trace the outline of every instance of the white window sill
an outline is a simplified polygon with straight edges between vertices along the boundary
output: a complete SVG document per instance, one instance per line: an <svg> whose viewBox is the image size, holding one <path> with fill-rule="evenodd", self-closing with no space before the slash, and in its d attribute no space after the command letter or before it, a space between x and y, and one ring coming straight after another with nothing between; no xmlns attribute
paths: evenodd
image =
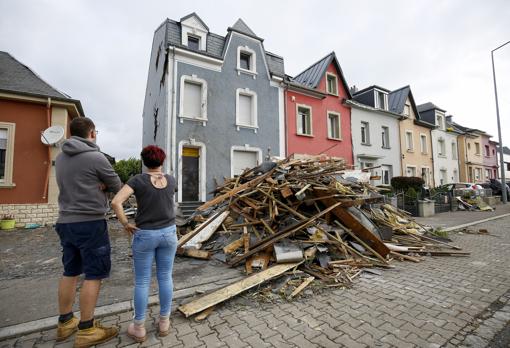
<svg viewBox="0 0 510 348"><path fill-rule="evenodd" d="M187 120L195 122L201 122L203 126L206 126L206 124L208 120L207 118L203 118L191 117L187 116L179 115L180 123L184 123L184 120Z"/></svg>
<svg viewBox="0 0 510 348"><path fill-rule="evenodd" d="M327 137L328 140L339 141L343 141L343 139L341 138Z"/></svg>
<svg viewBox="0 0 510 348"><path fill-rule="evenodd" d="M257 133L259 127L258 126L246 125L240 124L236 124L237 131L240 131L241 128L250 129L251 129L255 132L253 133Z"/></svg>
<svg viewBox="0 0 510 348"><path fill-rule="evenodd" d="M421 152L422 155L428 155L428 153L426 152Z"/></svg>
<svg viewBox="0 0 510 348"><path fill-rule="evenodd" d="M0 188L4 188L8 189L15 188L17 184L13 183L0 182Z"/></svg>
<svg viewBox="0 0 510 348"><path fill-rule="evenodd" d="M392 148L390 147L382 146L381 148L386 150L390 150Z"/></svg>
<svg viewBox="0 0 510 348"><path fill-rule="evenodd" d="M334 93L329 91L327 91L327 94L330 95L335 96L339 96L339 94L338 93Z"/></svg>
<svg viewBox="0 0 510 348"><path fill-rule="evenodd" d="M241 73L252 76L254 80L255 79L256 79L257 74L258 75L256 71L253 71L240 68L237 68L238 75L242 74Z"/></svg>
<svg viewBox="0 0 510 348"><path fill-rule="evenodd" d="M447 158L447 156L446 155L438 154L438 157L443 158Z"/></svg>
<svg viewBox="0 0 510 348"><path fill-rule="evenodd" d="M370 143L363 143L362 141L361 145L368 146L372 146L372 144Z"/></svg>
<svg viewBox="0 0 510 348"><path fill-rule="evenodd" d="M414 150L412 149L407 149L406 152L410 153L414 153Z"/></svg>
<svg viewBox="0 0 510 348"><path fill-rule="evenodd" d="M315 136L312 134L296 133L296 135L300 136L309 137L313 138Z"/></svg>

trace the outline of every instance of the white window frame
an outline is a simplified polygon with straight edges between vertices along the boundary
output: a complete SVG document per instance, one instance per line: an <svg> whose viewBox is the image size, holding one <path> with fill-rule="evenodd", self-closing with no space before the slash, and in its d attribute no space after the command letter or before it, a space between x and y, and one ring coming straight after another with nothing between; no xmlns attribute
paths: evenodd
<svg viewBox="0 0 510 348"><path fill-rule="evenodd" d="M328 135L328 139L335 140L342 140L342 134L341 119L341 115L339 112L331 111L327 111L327 121ZM333 137L332 135L332 131L330 121L330 115L337 116L338 118L338 129L339 131L338 138Z"/></svg>
<svg viewBox="0 0 510 348"><path fill-rule="evenodd" d="M381 136L382 136L381 141L382 141L381 146L384 149L390 149L390 130L388 126L381 126L381 131L382 129ZM387 142L387 144L384 143ZM384 136L385 135L387 136Z"/></svg>
<svg viewBox="0 0 510 348"><path fill-rule="evenodd" d="M384 110L388 110L388 97L387 93L384 92L377 89L374 89L375 104L374 102L374 104L376 108ZM381 94L383 95L384 103L383 107L382 108L379 104L379 100L378 95Z"/></svg>
<svg viewBox="0 0 510 348"><path fill-rule="evenodd" d="M444 125L445 119L444 114L440 113L436 113L436 123L440 130L445 130L445 123ZM438 122L438 117L441 120L439 121Z"/></svg>
<svg viewBox="0 0 510 348"><path fill-rule="evenodd" d="M404 116L410 116L411 112L409 111L411 111L411 107L409 103L408 105L407 102L404 106L404 108L403 112ZM406 112L407 110L407 114Z"/></svg>
<svg viewBox="0 0 510 348"><path fill-rule="evenodd" d="M201 50L201 45L202 37L198 35L190 34L188 33L186 36L186 46L191 49L189 46L189 43L190 37L196 39L198 39L198 50Z"/></svg>
<svg viewBox="0 0 510 348"><path fill-rule="evenodd" d="M248 144L243 145L245 146L240 146L236 145L232 146L230 152L230 169L232 179L234 176L234 169L233 165L234 155L234 151L251 152L257 153L257 159L259 166L262 162L262 151L260 148L256 147L252 147Z"/></svg>
<svg viewBox="0 0 510 348"><path fill-rule="evenodd" d="M370 125L368 121L361 121L361 125L360 129L362 132L363 128L363 125L365 125L365 142L363 142L363 136L361 136L361 144L364 145L371 145L370 138Z"/></svg>
<svg viewBox="0 0 510 348"><path fill-rule="evenodd" d="M326 72L326 90L328 94L337 96L339 95L338 88L338 78L335 74L328 72ZM334 78L335 85L334 89L335 89L334 91L330 91L329 89L329 85L328 81L330 77Z"/></svg>
<svg viewBox="0 0 510 348"><path fill-rule="evenodd" d="M248 74L252 76L255 80L257 74L256 65L257 59L256 55L256 51L252 49L247 46L238 46L237 49L237 71L239 76L242 73ZM243 53L251 55L250 64L250 69L247 69L241 68L240 57L242 52Z"/></svg>
<svg viewBox="0 0 510 348"><path fill-rule="evenodd" d="M242 128L246 128L253 129L255 133L257 133L258 125L258 118L257 97L257 93L253 91L248 88L238 88L236 91L236 125L238 132ZM254 125L241 124L239 117L239 96L241 95L248 96L252 97L252 113L254 120Z"/></svg>
<svg viewBox="0 0 510 348"><path fill-rule="evenodd" d="M313 118L312 107L308 105L304 104L296 104L296 134L302 136L313 137ZM309 110L310 124L310 134L302 133L299 132L299 125L300 119L299 112L299 108L304 108Z"/></svg>
<svg viewBox="0 0 510 348"><path fill-rule="evenodd" d="M182 75L180 83L180 90L179 113L180 123L183 123L184 119L202 122L205 127L207 120L207 83L205 79L199 78L195 75ZM193 83L201 85L201 113L200 117L196 117L184 115L184 98L185 84L186 82Z"/></svg>
<svg viewBox="0 0 510 348"><path fill-rule="evenodd" d="M0 179L0 188L8 188L16 186L13 180L14 153L15 137L15 129L16 123L0 122L0 128L7 129L6 159L5 157L5 170L4 179Z"/></svg>
<svg viewBox="0 0 510 348"><path fill-rule="evenodd" d="M413 165L406 165L406 175L404 176L411 177L407 175L407 173L409 169L410 168L414 169L414 176L412 177L416 177L417 166Z"/></svg>
<svg viewBox="0 0 510 348"><path fill-rule="evenodd" d="M423 170L424 169L426 170L425 174L426 178L424 180L426 185L429 185L430 181L431 171L429 166L421 166L420 169L421 169L420 173L420 177L422 177L421 173Z"/></svg>
<svg viewBox="0 0 510 348"><path fill-rule="evenodd" d="M446 146L445 139L441 138L440 138L438 140L438 156L442 157L446 157Z"/></svg>
<svg viewBox="0 0 510 348"><path fill-rule="evenodd" d="M420 133L420 146L421 154L428 154L427 143L427 135L423 133ZM423 143L422 139L425 139L425 144ZM425 146L425 148L423 148L423 146L424 144Z"/></svg>
<svg viewBox="0 0 510 348"><path fill-rule="evenodd" d="M405 133L406 151L409 152L414 152L414 135L412 131L408 130L406 130ZM409 141L408 134L410 134L410 144Z"/></svg>
<svg viewBox="0 0 510 348"><path fill-rule="evenodd" d="M457 160L457 143L452 141L451 143L452 155L452 159Z"/></svg>

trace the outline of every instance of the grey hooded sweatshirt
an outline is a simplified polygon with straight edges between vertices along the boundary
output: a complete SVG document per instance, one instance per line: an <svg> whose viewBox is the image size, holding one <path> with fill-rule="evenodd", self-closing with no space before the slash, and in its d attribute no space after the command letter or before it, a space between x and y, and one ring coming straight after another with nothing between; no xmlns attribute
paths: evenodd
<svg viewBox="0 0 510 348"><path fill-rule="evenodd" d="M108 191L117 192L121 189L121 181L106 158L100 151L96 144L84 138L73 136L62 144L62 152L57 156L55 165L57 182L59 189L59 215L57 223L70 223L99 220L104 219L108 209L107 193L100 188L101 183L106 185Z"/></svg>

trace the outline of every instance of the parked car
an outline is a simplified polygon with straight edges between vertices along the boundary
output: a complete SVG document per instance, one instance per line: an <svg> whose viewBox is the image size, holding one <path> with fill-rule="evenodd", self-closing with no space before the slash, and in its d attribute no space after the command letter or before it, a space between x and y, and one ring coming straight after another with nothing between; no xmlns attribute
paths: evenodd
<svg viewBox="0 0 510 348"><path fill-rule="evenodd" d="M436 188L436 191L447 192L451 192L454 190L474 190L472 191L482 190L483 188L481 185L472 183L448 183L450 184L445 184L440 186Z"/></svg>
<svg viewBox="0 0 510 348"><path fill-rule="evenodd" d="M501 181L496 179L490 179L489 182L484 183L481 185L485 188L490 188L492 191L493 195L500 196L501 196L502 192L502 186L503 188ZM504 184L507 192L507 197L510 197L510 188L508 184Z"/></svg>

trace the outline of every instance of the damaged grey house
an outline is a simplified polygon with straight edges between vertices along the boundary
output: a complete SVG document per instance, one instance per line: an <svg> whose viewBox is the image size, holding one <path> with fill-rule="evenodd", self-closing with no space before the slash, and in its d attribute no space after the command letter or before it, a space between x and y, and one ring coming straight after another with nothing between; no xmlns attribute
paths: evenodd
<svg viewBox="0 0 510 348"><path fill-rule="evenodd" d="M267 155L284 156L284 64L283 58L264 50L263 41L240 18L233 26L228 28L226 36L211 33L208 27L197 14L193 13L176 21L167 19L156 29L153 41L143 113L143 146L155 144L163 148L168 153L164 170L176 177L178 185L177 202L203 202L210 198L217 184L221 184L224 178L238 175L246 168L260 164Z"/></svg>

